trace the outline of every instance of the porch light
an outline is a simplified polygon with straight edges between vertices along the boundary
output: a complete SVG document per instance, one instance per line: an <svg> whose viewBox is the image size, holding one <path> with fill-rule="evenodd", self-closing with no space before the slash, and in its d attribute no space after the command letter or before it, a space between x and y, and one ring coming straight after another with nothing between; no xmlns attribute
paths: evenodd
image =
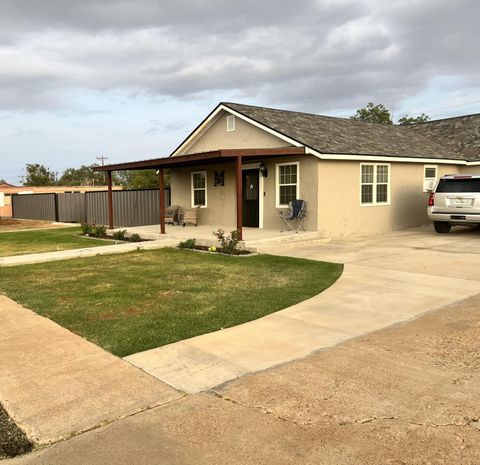
<svg viewBox="0 0 480 465"><path fill-rule="evenodd" d="M262 161L259 166L259 172L263 177L267 177L268 175L268 171L264 163Z"/></svg>

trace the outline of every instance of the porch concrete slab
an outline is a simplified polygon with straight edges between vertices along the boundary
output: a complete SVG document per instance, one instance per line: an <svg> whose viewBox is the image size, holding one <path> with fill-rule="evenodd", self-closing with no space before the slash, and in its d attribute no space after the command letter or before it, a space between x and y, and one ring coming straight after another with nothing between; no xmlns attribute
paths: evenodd
<svg viewBox="0 0 480 465"><path fill-rule="evenodd" d="M347 264L344 273L334 285L321 294L286 309L248 323L129 356L127 360L173 386L190 393L198 393L244 374L260 371L273 366L304 357L318 350L333 346L348 339L403 321L411 319L425 312L480 293L480 281L457 279Z"/></svg>
<svg viewBox="0 0 480 465"><path fill-rule="evenodd" d="M181 396L176 390L51 321L31 311L0 295L0 401L8 412L25 431L29 437L39 443L48 443L154 406L166 403Z"/></svg>

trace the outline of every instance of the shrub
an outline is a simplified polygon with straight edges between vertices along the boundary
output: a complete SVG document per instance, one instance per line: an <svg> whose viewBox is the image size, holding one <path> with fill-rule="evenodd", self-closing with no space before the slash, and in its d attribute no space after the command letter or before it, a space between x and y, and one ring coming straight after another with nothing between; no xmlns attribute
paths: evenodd
<svg viewBox="0 0 480 465"><path fill-rule="evenodd" d="M95 236L93 237L101 238L106 236L106 227L103 225L93 225L91 231L91 235Z"/></svg>
<svg viewBox="0 0 480 465"><path fill-rule="evenodd" d="M196 246L196 239L187 239L187 240L180 242L178 245L179 248L194 249Z"/></svg>
<svg viewBox="0 0 480 465"><path fill-rule="evenodd" d="M114 232L112 237L117 240L125 241L126 237L127 230L119 230Z"/></svg>
<svg viewBox="0 0 480 465"><path fill-rule="evenodd" d="M239 234L237 230L233 230L229 235L225 233L221 228L212 234L217 238L221 245L222 252L226 254L235 254L238 252Z"/></svg>
<svg viewBox="0 0 480 465"><path fill-rule="evenodd" d="M133 234L129 237L129 241L132 242L140 242L141 240L141 236L140 238L139 234L135 233Z"/></svg>
<svg viewBox="0 0 480 465"><path fill-rule="evenodd" d="M82 234L86 236L90 235L92 231L92 226L87 223L81 223L81 226Z"/></svg>

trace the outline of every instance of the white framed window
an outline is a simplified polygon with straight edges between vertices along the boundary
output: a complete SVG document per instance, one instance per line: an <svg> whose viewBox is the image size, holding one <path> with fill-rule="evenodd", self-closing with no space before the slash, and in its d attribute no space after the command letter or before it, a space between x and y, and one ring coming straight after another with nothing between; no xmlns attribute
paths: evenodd
<svg viewBox="0 0 480 465"><path fill-rule="evenodd" d="M235 117L234 115L230 115L226 117L227 128L227 132L235 131Z"/></svg>
<svg viewBox="0 0 480 465"><path fill-rule="evenodd" d="M434 188L437 180L438 172L438 166L436 165L424 165L424 173L423 188L423 192L429 192L433 191Z"/></svg>
<svg viewBox="0 0 480 465"><path fill-rule="evenodd" d="M288 163L276 164L276 208L283 208L288 207L288 202L299 198L299 162Z"/></svg>
<svg viewBox="0 0 480 465"><path fill-rule="evenodd" d="M200 171L196 172L191 172L191 196L192 208L198 206L203 207L207 207L207 171Z"/></svg>
<svg viewBox="0 0 480 465"><path fill-rule="evenodd" d="M363 163L360 165L361 171L361 176L360 183L361 187L360 194L361 205L384 205L390 203L390 164L383 164Z"/></svg>

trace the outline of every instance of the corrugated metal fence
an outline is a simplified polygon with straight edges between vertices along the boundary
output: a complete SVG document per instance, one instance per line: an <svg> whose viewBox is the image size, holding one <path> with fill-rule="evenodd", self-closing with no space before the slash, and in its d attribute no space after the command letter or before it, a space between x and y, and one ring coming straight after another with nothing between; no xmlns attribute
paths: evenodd
<svg viewBox="0 0 480 465"><path fill-rule="evenodd" d="M86 222L90 224L108 224L108 191L96 191L83 193L78 192L55 194L25 194L12 196L13 216L15 218L67 222ZM114 221L114 227L126 227L146 225L159 223L159 196L158 189L150 189L146 190L135 190L113 191ZM168 187L165 191L165 206L170 206L170 190Z"/></svg>

